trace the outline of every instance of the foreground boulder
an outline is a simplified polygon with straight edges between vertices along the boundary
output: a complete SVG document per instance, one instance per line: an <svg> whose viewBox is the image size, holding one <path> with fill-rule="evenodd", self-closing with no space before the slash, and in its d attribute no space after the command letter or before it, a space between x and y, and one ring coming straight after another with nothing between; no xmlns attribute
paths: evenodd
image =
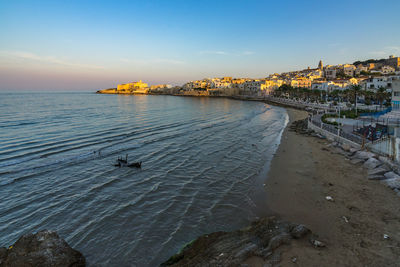
<svg viewBox="0 0 400 267"><path fill-rule="evenodd" d="M16 241L16 243L8 248L0 248L0 266L4 267L9 266L45 266L43 267L52 266L61 266L78 267L85 266L85 258L80 252L73 249L67 244L67 242L60 238L57 233L53 231L44 230L34 234L28 234L21 237Z"/></svg>
<svg viewBox="0 0 400 267"><path fill-rule="evenodd" d="M253 223L249 227L232 232L217 232L201 236L182 249L179 253L173 256L160 266L239 266L251 257L258 257L262 259L266 265L270 264L275 266L280 260L280 256L279 247L285 244L289 244L293 239L298 239L305 238L312 233L306 226L279 221L272 217L259 220Z"/></svg>

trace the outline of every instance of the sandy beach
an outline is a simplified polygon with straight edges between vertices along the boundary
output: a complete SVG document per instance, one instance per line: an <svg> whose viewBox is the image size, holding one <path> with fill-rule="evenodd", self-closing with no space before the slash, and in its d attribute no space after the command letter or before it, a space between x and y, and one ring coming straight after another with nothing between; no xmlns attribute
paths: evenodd
<svg viewBox="0 0 400 267"><path fill-rule="evenodd" d="M335 153L334 148L329 147L330 141L298 134L287 127L284 131L280 145L272 162L266 185L268 206L278 218L296 223L304 224L311 229L318 239L326 244L326 248L314 249L306 240L294 241L289 245L278 248L282 253L281 266L294 266L293 260L297 266L400 266L400 199L395 192L376 181L368 180L366 171L361 164L354 165L342 155ZM291 122L308 117L306 112L292 109L287 109L290 119L289 126ZM326 196L331 196L333 201L326 200Z"/></svg>

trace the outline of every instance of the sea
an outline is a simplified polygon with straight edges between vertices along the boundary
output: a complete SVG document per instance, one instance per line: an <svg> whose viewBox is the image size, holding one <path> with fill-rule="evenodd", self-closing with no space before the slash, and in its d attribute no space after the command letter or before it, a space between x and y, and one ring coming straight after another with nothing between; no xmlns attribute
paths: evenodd
<svg viewBox="0 0 400 267"><path fill-rule="evenodd" d="M268 214L264 184L270 164L279 144L283 130L289 120L285 109L254 101L242 101L223 98L162 96L142 95L106 95L89 92L2 92L0 96L0 247L12 245L21 235L45 229L54 230L74 248L82 252L89 266L157 266L198 236L216 231L228 231L247 226L251 221ZM128 157L128 162L142 162L141 168L119 167L114 165L119 157Z"/></svg>

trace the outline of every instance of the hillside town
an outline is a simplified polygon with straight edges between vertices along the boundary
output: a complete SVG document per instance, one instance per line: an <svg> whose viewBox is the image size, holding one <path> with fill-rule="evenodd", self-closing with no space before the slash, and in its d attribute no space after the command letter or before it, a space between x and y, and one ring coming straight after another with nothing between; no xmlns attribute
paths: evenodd
<svg viewBox="0 0 400 267"><path fill-rule="evenodd" d="M272 74L265 78L254 79L250 78L235 78L231 77L213 78L205 78L201 80L190 81L181 86L173 86L166 84L156 85L150 86L142 81L120 84L115 88L98 91L102 93L141 94L166 94L200 96L255 96L260 97L279 94L282 88L294 88L317 92L323 92L329 94L335 91L342 91L349 90L354 85L358 85L365 91L375 93L382 88L389 93L392 91L393 81L400 79L400 57L390 56L389 58L377 60L358 61L353 64L324 65L321 59L316 68L309 68L302 70Z"/></svg>

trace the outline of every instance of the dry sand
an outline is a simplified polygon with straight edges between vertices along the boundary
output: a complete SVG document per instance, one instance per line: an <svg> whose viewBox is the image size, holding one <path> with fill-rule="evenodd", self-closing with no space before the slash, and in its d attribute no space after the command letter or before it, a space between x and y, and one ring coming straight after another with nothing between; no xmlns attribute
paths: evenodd
<svg viewBox="0 0 400 267"><path fill-rule="evenodd" d="M376 181L367 180L366 170L360 165L354 165L342 155L333 153L328 146L330 142L326 140L305 136L289 131L287 127L282 136L281 143L273 160L266 184L266 189L268 196L268 206L279 218L296 223L302 223L309 227L319 240L325 242L327 247L317 249L308 244L307 240L295 241L278 249L282 252L281 266L400 266L400 199L395 192ZM306 118L307 112L287 108L291 122L300 119ZM327 201L325 196L331 196L335 201ZM384 239L384 234L389 235L388 239Z"/></svg>

